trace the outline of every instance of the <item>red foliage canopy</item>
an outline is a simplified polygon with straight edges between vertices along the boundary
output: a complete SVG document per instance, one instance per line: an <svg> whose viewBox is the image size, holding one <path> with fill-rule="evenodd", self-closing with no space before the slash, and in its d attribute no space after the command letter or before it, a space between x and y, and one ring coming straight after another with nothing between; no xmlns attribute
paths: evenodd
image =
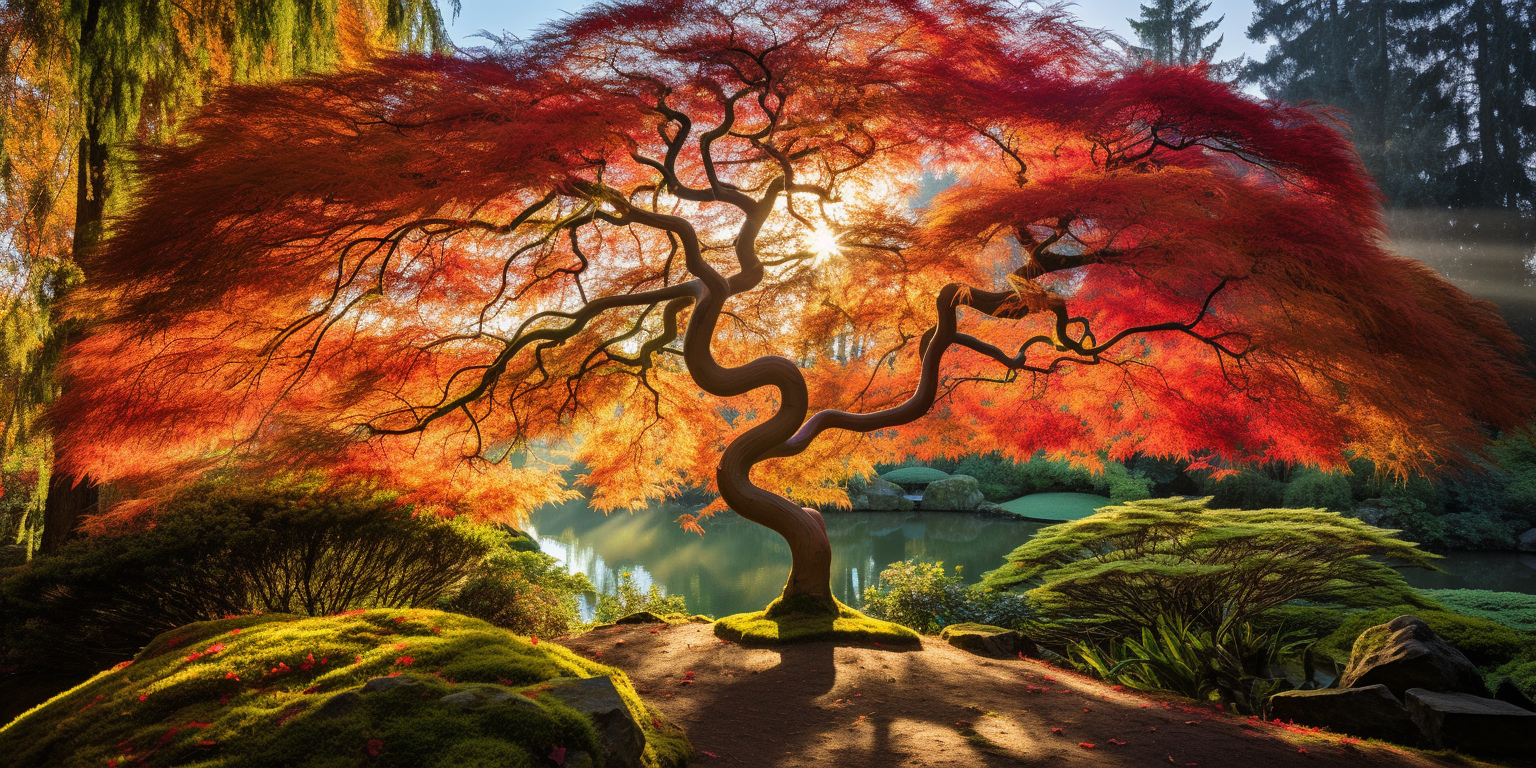
<svg viewBox="0 0 1536 768"><path fill-rule="evenodd" d="M1520 345L1495 310L1386 248L1379 197L1335 117L1320 109L1257 101L1195 69L1126 65L1068 17L982 0L653 0L602 4L498 51L473 58L393 57L350 72L224 91L173 145L145 149L140 201L88 268L96 333L71 354L72 397L57 410L73 471L151 489L230 462L260 472L312 467L405 489L408 498L493 516L512 516L569 492L529 446L568 444L602 508L633 505L694 483L719 489L730 506L794 539L819 521L775 494L822 504L844 499L833 482L882 458L995 449L1095 461L1143 453L1229 463L1274 459L1336 466L1349 451L1396 470L1434 468L1482 442L1481 428L1523 425L1535 404Z"/></svg>

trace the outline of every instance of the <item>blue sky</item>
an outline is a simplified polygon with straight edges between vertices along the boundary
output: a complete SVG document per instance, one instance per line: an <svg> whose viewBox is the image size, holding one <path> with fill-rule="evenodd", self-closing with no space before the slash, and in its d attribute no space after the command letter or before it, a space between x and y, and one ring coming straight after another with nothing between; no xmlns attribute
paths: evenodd
<svg viewBox="0 0 1536 768"><path fill-rule="evenodd" d="M462 10L450 28L455 42L469 47L478 43L471 37L482 29L498 34L523 35L545 21L578 9L587 3L582 0L559 0L540 2L528 2L524 0L462 0ZM1228 59L1245 54L1252 58L1261 57L1266 47L1246 40L1245 31L1252 18L1253 0L1212 0L1208 18L1225 15L1225 19L1218 33L1225 37L1218 57ZM1088 25L1107 29L1133 41L1135 37L1126 19L1137 17L1141 0L1084 0L1073 5L1073 11Z"/></svg>

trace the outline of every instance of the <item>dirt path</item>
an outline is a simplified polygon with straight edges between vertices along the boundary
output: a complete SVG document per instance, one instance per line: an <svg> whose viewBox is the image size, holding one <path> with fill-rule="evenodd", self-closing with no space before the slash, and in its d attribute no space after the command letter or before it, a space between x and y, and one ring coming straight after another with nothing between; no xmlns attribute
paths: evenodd
<svg viewBox="0 0 1536 768"><path fill-rule="evenodd" d="M983 659L926 638L920 650L815 643L772 649L747 648L715 639L709 625L635 625L597 631L559 641L576 651L625 670L642 693L685 729L698 752L698 766L893 768L897 766L1185 766L1257 768L1268 766L1466 766L1468 761L1441 761L1415 752L1319 734L1302 733L1188 706L1188 702L1114 690L1102 683L1036 661Z"/></svg>

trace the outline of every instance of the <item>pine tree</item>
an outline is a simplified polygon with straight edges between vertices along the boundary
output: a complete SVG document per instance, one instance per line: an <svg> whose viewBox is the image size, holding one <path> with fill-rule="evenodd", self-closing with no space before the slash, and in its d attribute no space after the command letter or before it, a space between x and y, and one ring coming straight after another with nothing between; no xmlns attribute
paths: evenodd
<svg viewBox="0 0 1536 768"><path fill-rule="evenodd" d="M1313 100L1342 109L1366 165L1392 205L1447 205L1512 209L1531 214L1536 192L1531 170L1536 153L1536 107L1527 96L1536 86L1536 3L1531 0L1363 0L1355 3L1332 0L1258 0L1249 38L1273 42L1267 58L1246 68L1244 79L1259 84L1267 96L1293 102Z"/></svg>
<svg viewBox="0 0 1536 768"><path fill-rule="evenodd" d="M1140 20L1128 20L1142 45L1129 47L1132 54L1143 60L1165 65L1190 66L1201 63L1209 63L1218 74L1236 74L1237 62L1215 62L1215 56L1225 38L1218 36L1212 44L1205 42L1224 20L1224 15L1210 22L1200 23L1211 4L1197 0L1153 0L1153 4L1141 6Z"/></svg>
<svg viewBox="0 0 1536 768"><path fill-rule="evenodd" d="M1411 4L1418 9L1417 22L1409 32L1409 52L1428 75L1426 85L1451 104L1447 152L1456 161L1450 171L1454 187L1447 201L1458 206L1513 209L1531 215L1536 199L1536 104L1529 96L1536 88L1536 2L1530 0L1427 0Z"/></svg>
<svg viewBox="0 0 1536 768"><path fill-rule="evenodd" d="M1435 204L1449 196L1451 154L1446 142L1454 115L1451 102L1440 87L1441 73L1416 62L1408 50L1410 32L1425 14L1424 4L1373 0L1346 2L1339 0L1258 0L1248 36L1255 41L1270 41L1271 47L1265 59L1246 66L1242 79L1258 85L1267 97L1294 103L1312 100L1340 110L1365 164L1390 203L1400 206Z"/></svg>

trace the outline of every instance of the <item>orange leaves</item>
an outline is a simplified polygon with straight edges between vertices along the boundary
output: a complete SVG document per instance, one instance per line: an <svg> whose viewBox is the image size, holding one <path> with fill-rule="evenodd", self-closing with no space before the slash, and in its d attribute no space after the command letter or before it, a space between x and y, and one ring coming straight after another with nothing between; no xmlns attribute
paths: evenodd
<svg viewBox="0 0 1536 768"><path fill-rule="evenodd" d="M69 467L139 492L93 526L136 523L170 487L227 464L261 476L319 468L334 482L376 482L423 508L513 521L537 505L576 497L558 474L570 460L601 511L637 507L693 486L714 490L722 451L753 434L752 482L806 506L846 505L838 482L895 456L924 458L992 450L1092 463L1142 454L1195 458L1221 472L1238 461L1339 462L1347 450L1397 470L1442 464L1482 440L1479 424L1515 425L1536 412L1519 345L1492 310L1384 249L1376 192L1328 114L1251 99L1197 68L1120 67L1092 33L1055 14L966 1L935 6L759 0L730 20L679 0L596 5L493 57L389 57L346 73L233 89L211 102L178 143L146 150L144 195L90 266L89 300L105 317L67 363L74 385L57 412ZM725 371L776 356L794 363L796 374L725 399L705 395L683 358L690 344ZM899 413L877 428L848 420L794 451L773 448L796 432L800 409ZM959 337L925 376L921 366L931 327L954 311ZM806 232L837 232L837 254L807 251ZM696 533L718 504L678 521Z"/></svg>

